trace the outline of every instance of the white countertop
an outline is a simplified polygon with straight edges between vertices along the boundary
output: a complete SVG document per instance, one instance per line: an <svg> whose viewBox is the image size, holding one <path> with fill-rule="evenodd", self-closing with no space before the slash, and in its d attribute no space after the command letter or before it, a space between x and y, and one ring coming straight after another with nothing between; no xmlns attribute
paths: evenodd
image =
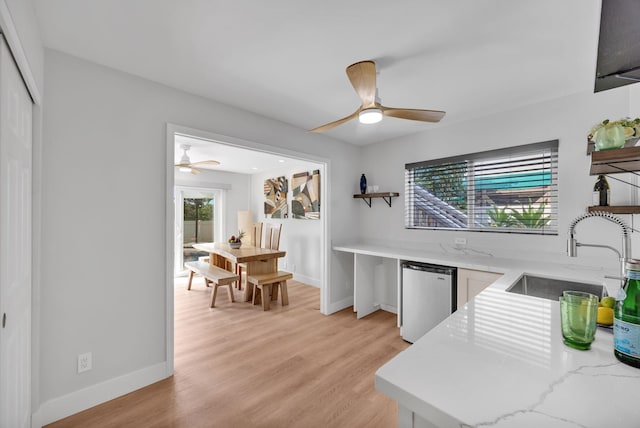
<svg viewBox="0 0 640 428"><path fill-rule="evenodd" d="M599 266L586 266L573 263L560 263L554 262L513 258L495 257L487 253L469 248L442 247L430 250L418 249L409 249L396 246L386 246L371 244L356 243L333 246L333 250L352 253L429 263L492 272L502 273L505 275L491 286L495 288L505 289L512 285L523 273L542 275L548 277L578 281L595 284L605 284L610 295L616 295L619 287L619 281L614 279L604 279L605 275L616 276L621 274L614 270L606 270Z"/></svg>
<svg viewBox="0 0 640 428"><path fill-rule="evenodd" d="M601 283L604 271L569 265L531 262L472 255L461 256L431 252L357 244L334 248L335 250L443 264L474 269L504 272L504 276L408 348L379 369L375 375L376 388L406 408L439 427L489 426L494 427L640 427L640 407L636 398L640 387L640 370L622 364L614 357L611 330L599 328L590 351L578 351L563 345L560 329L558 302L503 291L524 272Z"/></svg>
<svg viewBox="0 0 640 428"><path fill-rule="evenodd" d="M379 369L375 376L376 388L402 405L440 427L484 426L499 427L640 427L640 408L637 397L640 381L640 370L622 364L614 357L611 330L599 328L590 351L577 351L562 344L559 321L559 303L554 301L514 294L489 287L407 349Z"/></svg>

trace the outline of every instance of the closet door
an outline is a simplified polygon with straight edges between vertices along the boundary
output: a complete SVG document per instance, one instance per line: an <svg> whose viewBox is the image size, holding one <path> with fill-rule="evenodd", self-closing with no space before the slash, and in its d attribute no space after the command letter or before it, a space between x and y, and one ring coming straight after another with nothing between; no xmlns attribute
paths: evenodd
<svg viewBox="0 0 640 428"><path fill-rule="evenodd" d="M31 210L32 196L32 103L24 84L3 37L0 34L0 324L0 427L31 427L31 294L32 214Z"/></svg>

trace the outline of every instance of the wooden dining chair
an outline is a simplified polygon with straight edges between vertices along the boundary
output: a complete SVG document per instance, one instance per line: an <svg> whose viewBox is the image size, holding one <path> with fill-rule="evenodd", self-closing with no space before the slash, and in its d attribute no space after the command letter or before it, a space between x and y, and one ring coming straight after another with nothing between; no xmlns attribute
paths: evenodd
<svg viewBox="0 0 640 428"><path fill-rule="evenodd" d="M264 311L270 310L270 304L272 300L277 301L278 294L279 289L283 306L289 305L287 285L287 280L292 279L293 275L289 272L283 271L278 271L273 273L257 274L250 276L246 278L247 284L250 284L254 288L252 301L254 305L262 305ZM279 250L280 239L282 230L282 224L270 223L266 223L263 245L264 248Z"/></svg>
<svg viewBox="0 0 640 428"><path fill-rule="evenodd" d="M251 246L258 247L262 247L262 236L263 222L257 222L252 224L251 230L249 233L249 241ZM235 269L236 275L240 276L240 280L236 283L236 287L240 290L242 289L242 280L243 270L246 275L246 264L242 263L237 263Z"/></svg>
<svg viewBox="0 0 640 428"><path fill-rule="evenodd" d="M265 227L264 242L263 248L279 250L279 246L281 233L282 229L282 224L267 223Z"/></svg>
<svg viewBox="0 0 640 428"><path fill-rule="evenodd" d="M252 226L250 234L250 242L252 246L257 247L261 247L262 243L262 235L263 223L261 222L257 222L252 224Z"/></svg>

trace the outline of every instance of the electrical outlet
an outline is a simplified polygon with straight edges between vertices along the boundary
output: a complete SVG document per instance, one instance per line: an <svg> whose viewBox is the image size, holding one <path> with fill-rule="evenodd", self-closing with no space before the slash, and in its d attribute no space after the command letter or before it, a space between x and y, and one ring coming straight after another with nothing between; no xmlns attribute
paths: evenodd
<svg viewBox="0 0 640 428"><path fill-rule="evenodd" d="M92 354L93 353L89 352L88 353L80 354L78 355L77 364L77 369L78 373L81 373L92 369Z"/></svg>
<svg viewBox="0 0 640 428"><path fill-rule="evenodd" d="M466 246L467 244L467 240L468 239L459 237L454 239L454 244L457 246Z"/></svg>

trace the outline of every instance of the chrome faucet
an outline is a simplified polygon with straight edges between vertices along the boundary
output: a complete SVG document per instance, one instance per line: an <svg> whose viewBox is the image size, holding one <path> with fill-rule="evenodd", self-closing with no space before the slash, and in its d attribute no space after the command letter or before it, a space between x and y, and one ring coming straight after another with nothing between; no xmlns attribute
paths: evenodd
<svg viewBox="0 0 640 428"><path fill-rule="evenodd" d="M577 257L577 248L582 246L587 247L607 248L615 252L619 256L621 277L619 279L623 282L626 275L626 262L631 256L631 236L632 229L621 219L609 213L605 212L596 211L581 215L573 220L569 228L569 237L567 243L567 252L570 257ZM599 217L619 225L622 229L623 237L623 242L621 252L610 246L606 245L579 243L575 237L575 227L581 221L593 217Z"/></svg>

